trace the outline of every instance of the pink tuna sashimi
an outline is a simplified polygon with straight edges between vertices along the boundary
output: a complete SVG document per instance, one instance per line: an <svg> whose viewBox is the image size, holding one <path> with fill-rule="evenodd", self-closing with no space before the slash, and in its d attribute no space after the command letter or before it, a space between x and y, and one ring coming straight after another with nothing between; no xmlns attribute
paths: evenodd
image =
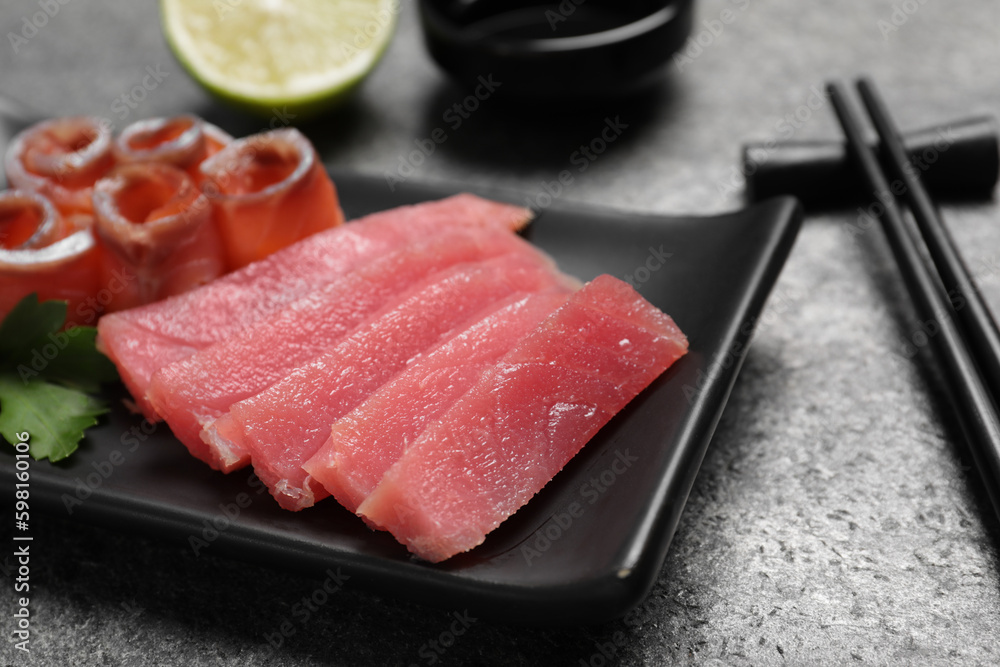
<svg viewBox="0 0 1000 667"><path fill-rule="evenodd" d="M529 210L464 194L441 200L375 213L348 224L321 232L195 290L156 303L104 316L98 324L100 349L115 362L123 381L149 421L160 420L145 396L154 372L218 341L225 340L262 317L381 255L449 228L481 228L516 230L528 223L532 215Z"/></svg>
<svg viewBox="0 0 1000 667"><path fill-rule="evenodd" d="M303 468L345 507L353 512L378 484L386 470L401 456L409 444L473 385L485 371L496 364L502 356L570 297L567 292L531 295L489 315L414 363L333 425L331 436Z"/></svg>
<svg viewBox="0 0 1000 667"><path fill-rule="evenodd" d="M647 302L624 282L605 275L588 284L523 340L407 449L357 511L368 521L389 530L410 552L435 563L479 545L485 536L536 494L606 422L686 351L688 342L670 318Z"/></svg>
<svg viewBox="0 0 1000 667"><path fill-rule="evenodd" d="M554 262L525 241L510 232L489 230L450 230L419 244L412 244L368 264L252 324L227 340L221 341L154 373L147 396L158 414L164 417L176 437L198 458L227 473L249 463L249 452L219 435L213 424L227 413L232 404L258 394L329 349L384 306L401 300L408 290L414 293L440 280L435 274L458 264L517 253L555 272Z"/></svg>
<svg viewBox="0 0 1000 667"><path fill-rule="evenodd" d="M344 341L258 395L231 406L232 423L217 423L219 435L249 448L256 473L283 507L296 511L328 495L320 484L314 482L301 467L328 438L332 424L367 398L408 364L413 357L448 339L501 305L501 300L562 285L564 281L546 267L519 255L509 255L476 264L458 266L443 273L441 280L380 313Z"/></svg>

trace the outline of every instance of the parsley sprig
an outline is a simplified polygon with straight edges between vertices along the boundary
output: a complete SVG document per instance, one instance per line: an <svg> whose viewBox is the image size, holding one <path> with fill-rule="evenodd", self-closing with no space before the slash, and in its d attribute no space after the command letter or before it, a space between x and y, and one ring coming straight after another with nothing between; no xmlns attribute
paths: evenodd
<svg viewBox="0 0 1000 667"><path fill-rule="evenodd" d="M21 300L0 324L0 434L9 442L16 442L16 433L27 431L30 435L30 455L37 460L59 461L75 451L87 428L97 423L97 417L108 410L106 402L96 395L102 383L116 380L118 376L112 363L95 348L96 327L72 326L64 328L68 306L65 301L40 301L32 294Z"/></svg>

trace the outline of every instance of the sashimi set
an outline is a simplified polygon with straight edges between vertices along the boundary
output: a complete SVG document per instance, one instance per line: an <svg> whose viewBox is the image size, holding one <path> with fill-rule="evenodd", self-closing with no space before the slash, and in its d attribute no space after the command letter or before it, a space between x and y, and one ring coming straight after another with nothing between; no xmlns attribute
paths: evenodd
<svg viewBox="0 0 1000 667"><path fill-rule="evenodd" d="M143 121L114 140L95 131L74 130L88 119L67 119L27 130L13 145L6 164L14 190L0 206L3 230L0 271L4 291L34 291L84 307L114 271L135 275L134 285L100 304L98 347L113 360L138 409L151 422L163 420L193 455L224 474L251 465L280 506L301 511L330 496L375 529L387 530L416 556L435 563L473 548L540 490L606 422L687 351L687 340L672 320L621 280L605 274L582 286L516 233L531 220L531 211L466 194L388 210L344 224L334 188L308 141L295 130L280 130L235 141L194 117ZM91 267L93 282L75 279L75 261ZM75 237L82 252L71 258L66 241Z"/></svg>

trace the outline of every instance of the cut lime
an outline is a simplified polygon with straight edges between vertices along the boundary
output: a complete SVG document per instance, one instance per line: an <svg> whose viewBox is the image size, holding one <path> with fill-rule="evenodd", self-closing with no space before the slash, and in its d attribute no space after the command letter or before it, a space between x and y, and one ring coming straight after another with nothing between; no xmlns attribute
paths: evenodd
<svg viewBox="0 0 1000 667"><path fill-rule="evenodd" d="M315 114L336 104L372 70L390 40L401 0L161 0L162 22L167 41L180 61L193 77L213 93L244 108L266 115L285 109L300 116Z"/></svg>

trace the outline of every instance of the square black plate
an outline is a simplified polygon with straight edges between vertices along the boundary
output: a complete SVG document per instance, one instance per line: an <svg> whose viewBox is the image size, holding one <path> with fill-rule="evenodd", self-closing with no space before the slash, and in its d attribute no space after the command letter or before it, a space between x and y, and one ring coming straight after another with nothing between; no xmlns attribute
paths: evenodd
<svg viewBox="0 0 1000 667"><path fill-rule="evenodd" d="M31 508L71 514L72 518L182 542L197 553L225 554L323 578L331 567L350 575L350 580L380 592L518 624L595 623L622 615L644 598L657 576L686 499L744 357L753 328L792 245L802 218L793 199L774 199L734 213L710 217L656 216L554 204L540 213L525 235L555 258L563 270L585 280L606 272L634 283L645 297L672 316L690 339L690 351L609 423L535 498L473 550L437 565L417 561L388 534L372 532L332 499L296 514L281 510L248 469L224 476L192 458L164 424L153 426L122 408L123 388L114 389L113 411L90 431L78 451L62 464L34 463L31 468ZM333 173L348 219L378 210L455 193L462 188L400 185L392 192L380 177ZM0 476L6 485L13 484L14 457L0 455ZM510 193L487 192L483 195L523 205L524 199Z"/></svg>

